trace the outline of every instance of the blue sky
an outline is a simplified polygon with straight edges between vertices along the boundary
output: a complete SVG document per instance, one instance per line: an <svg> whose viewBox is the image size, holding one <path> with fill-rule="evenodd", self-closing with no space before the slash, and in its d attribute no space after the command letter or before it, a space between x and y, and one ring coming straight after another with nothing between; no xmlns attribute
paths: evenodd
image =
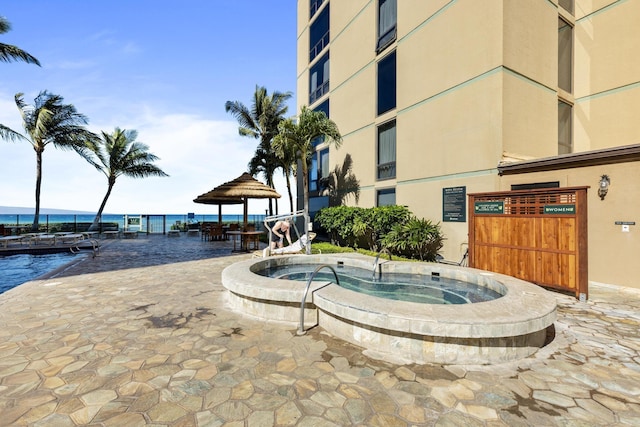
<svg viewBox="0 0 640 427"><path fill-rule="evenodd" d="M264 86L270 91L296 91L296 2L292 0L259 1L255 0L192 0L180 2L157 0L124 1L13 0L3 2L0 12L12 25L12 30L0 36L0 42L17 46L39 59L43 67L20 62L0 63L0 123L22 133L20 117L13 96L20 91L29 105L42 89L57 94L89 118L89 130L111 132L115 127L138 130L138 141L149 145L150 151L161 158L157 163L171 177L139 179L119 177L105 209L107 213L217 213L217 207L192 203L194 197L244 173L257 145L255 140L238 136L237 121L223 109L226 100L238 100L249 106L256 85ZM61 151L49 145L43 155L42 207L96 212L107 188L106 178L73 152ZM36 155L28 143L0 140L0 206L34 206ZM280 213L289 210L284 179L278 179L275 186L282 195ZM250 213L263 213L267 204L262 200L250 200ZM239 206L224 206L223 213L239 213L243 209ZM290 102L288 115L295 115L295 93Z"/></svg>

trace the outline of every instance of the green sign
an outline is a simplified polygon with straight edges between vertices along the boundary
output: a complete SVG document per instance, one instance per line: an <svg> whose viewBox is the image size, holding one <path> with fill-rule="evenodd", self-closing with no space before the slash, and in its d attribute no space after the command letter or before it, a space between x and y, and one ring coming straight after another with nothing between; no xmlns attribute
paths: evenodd
<svg viewBox="0 0 640 427"><path fill-rule="evenodd" d="M475 201L474 204L474 210L475 214L504 214L504 201Z"/></svg>
<svg viewBox="0 0 640 427"><path fill-rule="evenodd" d="M576 212L574 204L562 204L558 205L544 205L544 214L566 214L575 215Z"/></svg>
<svg viewBox="0 0 640 427"><path fill-rule="evenodd" d="M133 218L129 218L131 217L127 218L127 224L130 225L134 225L139 226L140 224L140 219L139 217Z"/></svg>
<svg viewBox="0 0 640 427"><path fill-rule="evenodd" d="M466 222L466 186L460 186L458 187L450 187L442 189L443 201L443 207L442 209L444 222Z"/></svg>

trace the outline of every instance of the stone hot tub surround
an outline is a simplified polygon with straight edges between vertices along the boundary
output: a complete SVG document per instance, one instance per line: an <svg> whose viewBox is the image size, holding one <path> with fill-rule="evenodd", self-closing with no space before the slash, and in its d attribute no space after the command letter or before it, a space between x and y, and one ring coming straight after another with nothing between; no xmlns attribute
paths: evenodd
<svg viewBox="0 0 640 427"><path fill-rule="evenodd" d="M382 272L408 273L429 276L433 274L489 287L504 295L493 301L457 305L425 304L390 300L345 289L325 281L313 281L305 307L305 329L318 325L334 336L366 348L366 353L373 357L409 363L491 364L520 359L533 353L545 344L548 329L556 319L556 299L553 294L533 284L508 276L469 268L429 263L381 261ZM368 269L373 269L373 258L357 255L299 255L242 261L227 267L222 273L222 283L228 291L228 301L233 309L264 320L286 322L296 327L299 321L300 304L307 282L268 278L255 273L275 265L304 264L328 264L335 267L338 263Z"/></svg>

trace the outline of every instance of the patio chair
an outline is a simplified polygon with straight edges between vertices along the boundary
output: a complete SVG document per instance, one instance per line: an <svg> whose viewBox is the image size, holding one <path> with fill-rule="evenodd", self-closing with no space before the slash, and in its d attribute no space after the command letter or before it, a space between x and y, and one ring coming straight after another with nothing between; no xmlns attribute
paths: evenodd
<svg viewBox="0 0 640 427"><path fill-rule="evenodd" d="M211 236L212 240L223 240L224 233L223 232L223 228L222 224L215 224L211 229Z"/></svg>

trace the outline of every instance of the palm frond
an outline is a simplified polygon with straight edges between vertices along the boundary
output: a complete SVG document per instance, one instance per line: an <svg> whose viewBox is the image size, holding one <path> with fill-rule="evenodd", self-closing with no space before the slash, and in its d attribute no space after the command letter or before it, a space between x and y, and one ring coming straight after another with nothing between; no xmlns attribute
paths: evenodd
<svg viewBox="0 0 640 427"><path fill-rule="evenodd" d="M0 43L0 62L6 62L21 61L34 64L40 66L41 64L36 58L25 51L15 46L6 44ZM11 25L7 19L3 17L0 17L0 34L4 34L11 30Z"/></svg>
<svg viewBox="0 0 640 427"><path fill-rule="evenodd" d="M28 139L21 134L1 124L0 125L0 138L12 141L21 140L26 140Z"/></svg>

